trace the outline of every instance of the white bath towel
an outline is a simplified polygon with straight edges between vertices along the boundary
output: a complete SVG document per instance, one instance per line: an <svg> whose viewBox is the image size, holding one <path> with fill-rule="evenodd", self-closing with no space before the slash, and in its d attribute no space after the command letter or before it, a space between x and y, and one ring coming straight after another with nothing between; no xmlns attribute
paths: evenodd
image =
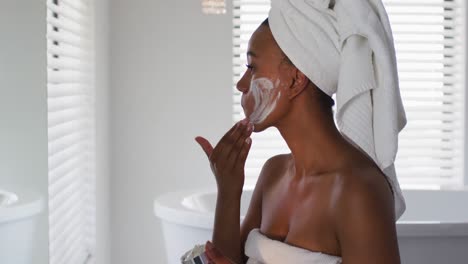
<svg viewBox="0 0 468 264"><path fill-rule="evenodd" d="M249 258L247 264L283 264L287 263L302 264L340 264L342 261L341 257L326 254L319 252L314 252L304 249L289 245L285 243L271 239L260 233L259 229L253 229L249 234L245 246L245 253Z"/></svg>
<svg viewBox="0 0 468 264"><path fill-rule="evenodd" d="M401 98L399 88L395 51L391 29L387 14L381 0L272 0L272 7L269 14L269 24L274 37L280 47L298 69L302 71L313 83L330 96L336 93L337 106L336 117L341 133L348 139L371 157L387 177L394 192L395 212L396 220L402 215L406 207L396 174L394 164L398 147L398 134L406 124L406 117Z"/></svg>

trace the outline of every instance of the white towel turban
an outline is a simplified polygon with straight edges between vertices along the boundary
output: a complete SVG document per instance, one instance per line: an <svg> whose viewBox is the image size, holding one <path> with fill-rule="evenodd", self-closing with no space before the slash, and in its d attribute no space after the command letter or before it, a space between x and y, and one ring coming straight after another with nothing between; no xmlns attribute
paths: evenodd
<svg viewBox="0 0 468 264"><path fill-rule="evenodd" d="M394 163L398 147L398 134L406 124L406 118L400 94L393 38L388 17L381 0L273 0L269 15L269 24L273 35L279 46L297 68L303 72L313 83L330 96L336 93L337 106L336 117L341 133L354 144L367 153L375 162L387 177L394 191L396 220L400 217L407 208L396 175Z"/></svg>

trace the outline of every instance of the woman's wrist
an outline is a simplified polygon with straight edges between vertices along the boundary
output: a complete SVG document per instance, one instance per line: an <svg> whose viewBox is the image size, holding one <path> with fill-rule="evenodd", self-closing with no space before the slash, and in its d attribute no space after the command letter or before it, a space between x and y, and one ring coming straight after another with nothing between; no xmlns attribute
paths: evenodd
<svg viewBox="0 0 468 264"><path fill-rule="evenodd" d="M218 197L218 203L219 201L231 203L234 202L240 202L240 201L242 194L242 190L238 191L239 190L220 190L218 187L217 199Z"/></svg>
<svg viewBox="0 0 468 264"><path fill-rule="evenodd" d="M218 196L222 196L225 199L240 199L241 196L243 191L243 183L240 185L236 186L230 185L225 185L227 184L222 185L218 183L217 186L217 190Z"/></svg>

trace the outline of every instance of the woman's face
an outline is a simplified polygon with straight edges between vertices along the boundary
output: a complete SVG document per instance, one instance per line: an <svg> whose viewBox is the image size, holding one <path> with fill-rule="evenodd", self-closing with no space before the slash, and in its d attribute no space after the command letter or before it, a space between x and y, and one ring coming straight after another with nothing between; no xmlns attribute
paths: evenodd
<svg viewBox="0 0 468 264"><path fill-rule="evenodd" d="M242 98L241 103L245 114L256 127L255 131L260 131L272 124L267 124L266 120L279 106L282 96L282 91L284 88L282 84L282 80L284 76L282 69L282 65L284 61L284 56L274 39L268 26L260 26L254 33L249 42L247 54L247 70L237 84L237 88L242 94Z"/></svg>

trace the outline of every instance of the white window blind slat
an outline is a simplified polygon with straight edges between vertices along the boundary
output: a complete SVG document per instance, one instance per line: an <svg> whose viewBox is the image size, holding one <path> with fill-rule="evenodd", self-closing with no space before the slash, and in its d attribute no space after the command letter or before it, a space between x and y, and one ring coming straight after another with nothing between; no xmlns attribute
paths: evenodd
<svg viewBox="0 0 468 264"><path fill-rule="evenodd" d="M83 157L75 156L70 158L64 157L62 157L63 161L63 163L59 165L52 168L49 172L49 183L51 186L59 179L65 175L66 175L77 167L81 167L79 165L85 161ZM66 155L70 152L74 150L71 146L72 149L69 149L63 152ZM60 203L60 201L55 201L51 199L49 202L50 205L53 205L54 202ZM51 193L48 196L53 197L57 194ZM53 214L53 210L50 214L51 215ZM56 209L58 208L54 208L54 210ZM82 177L81 175L78 176ZM68 183L71 184L73 183ZM63 190L58 190L61 191Z"/></svg>
<svg viewBox="0 0 468 264"><path fill-rule="evenodd" d="M445 7L458 8L462 7L463 2L452 1L436 0L383 0L384 4L387 9L394 7L403 8L408 6L412 6L420 8L436 7L434 8ZM260 8L268 10L269 9L270 1L268 0L233 0L234 6L233 5L234 10L237 9L241 9L251 5L258 6ZM407 10L410 12L414 12L416 10Z"/></svg>
<svg viewBox="0 0 468 264"><path fill-rule="evenodd" d="M89 83L92 81L91 77L92 77L91 73L87 72L83 70L70 70L64 69L62 70L57 70L59 71L52 70L48 70L48 77L49 83L55 84L70 83Z"/></svg>
<svg viewBox="0 0 468 264"><path fill-rule="evenodd" d="M75 224L79 221L75 220L80 218L70 218L71 222L67 222L68 226L63 229L70 232L66 239L59 241L56 243L68 249L70 248L74 248L79 244L83 243L81 236L77 230L79 230L79 225ZM78 257L72 255L76 254L77 253L71 250L66 250L62 255L50 260L57 262L66 263L61 261L65 260L70 261L70 259L74 259ZM87 257L86 256L85 253L81 251L78 255L81 255L83 259ZM79 260L72 260L75 261L80 261L81 263L81 259L77 259ZM55 246L57 245L52 245Z"/></svg>
<svg viewBox="0 0 468 264"><path fill-rule="evenodd" d="M91 24L90 19L91 13L89 13L89 9L84 9L81 13L79 10L72 8L69 5L63 4L67 2L59 1L58 5L53 2L55 1L51 0L47 0L47 5L48 11L49 11L53 13L60 14L60 17L63 17L68 20L74 21L79 24L85 26L83 27L88 28ZM85 0L81 0L79 1L83 1Z"/></svg>
<svg viewBox="0 0 468 264"><path fill-rule="evenodd" d="M80 118L83 114L82 110L78 108L70 108L72 109L67 109L63 111L61 111L53 112L49 114L48 125L50 127L54 127L59 124L67 122L69 120L79 120Z"/></svg>
<svg viewBox="0 0 468 264"><path fill-rule="evenodd" d="M81 95L85 95L90 88L90 87L85 85L79 84L49 84L48 87L48 97L50 98L61 97L74 96Z"/></svg>
<svg viewBox="0 0 468 264"><path fill-rule="evenodd" d="M51 26L52 26L56 28L60 31L65 31L76 36L80 38L89 38L89 30L86 29L81 26L74 21L66 21L63 19L59 19L54 17L53 14L49 14L47 18L47 23Z"/></svg>
<svg viewBox="0 0 468 264"><path fill-rule="evenodd" d="M82 219L85 217L80 208L78 207L82 207L81 198L81 194L79 190L81 186L68 184L67 187L57 199L62 198L62 199L66 198L64 203L60 203L54 204L57 209L50 217L50 224L57 227L50 231L50 248L62 248L54 254L58 256L69 250L86 250L86 248L81 245L77 245L73 248L71 248L63 242L73 237L74 233L79 235L83 240L83 229L82 227L84 223ZM76 227L70 229L70 226ZM71 263L67 261L62 263ZM73 188L77 189L74 192Z"/></svg>
<svg viewBox="0 0 468 264"><path fill-rule="evenodd" d="M86 10L90 9L90 3L81 1L71 0L61 0L61 3L69 8L76 10L78 12L86 14L87 12Z"/></svg>
<svg viewBox="0 0 468 264"><path fill-rule="evenodd" d="M66 198L65 203L56 203L57 209L51 216L51 223L58 227L52 231L51 235L57 234L58 239L66 239L67 232L66 227L67 224L71 222L69 221L76 218L76 216L81 216L81 212L79 208L74 204L81 204L80 193L79 188L80 190L81 186L75 183L73 185L69 184L67 186L60 194L57 198ZM84 223L80 218L76 219L79 223ZM55 245L56 241L51 241L51 245ZM81 229L76 231L81 232Z"/></svg>
<svg viewBox="0 0 468 264"><path fill-rule="evenodd" d="M77 59L73 58L69 58L63 57L59 59L53 57L49 57L48 60L48 70L52 70L53 71L60 68L66 71L74 71L83 72L88 74L92 74L90 71L90 65L87 64Z"/></svg>
<svg viewBox="0 0 468 264"><path fill-rule="evenodd" d="M57 194L60 194L60 191L66 188L74 178L79 176L80 170L77 168L74 169L68 172L61 177L56 180L53 185L50 189L54 194L55 198ZM54 232L58 232L61 230L54 229ZM57 201L57 199L54 200Z"/></svg>
<svg viewBox="0 0 468 264"><path fill-rule="evenodd" d="M84 39L77 36L69 32L63 32L59 33L54 31L51 31L46 34L47 39L61 43L67 44L74 47L82 49L89 49L90 47L89 42Z"/></svg>
<svg viewBox="0 0 468 264"><path fill-rule="evenodd" d="M76 142L72 145L68 146L59 152L50 157L49 161L49 165L51 173L55 173L55 175L61 175L56 179L60 179L68 174L69 170L73 170L73 167L77 165L76 163L84 161L78 157L82 154L83 150L82 145L83 141L80 137L83 137L80 135L77 140L81 140ZM52 176L50 181L51 185L55 183L54 179ZM60 174L65 170L65 174ZM53 197L53 192L49 197ZM62 171L57 171L60 170Z"/></svg>
<svg viewBox="0 0 468 264"><path fill-rule="evenodd" d="M47 0L47 24L48 94L49 186L49 246L50 264L85 264L93 257L95 244L95 203L94 196L95 186L94 153L95 149L94 136L95 119L94 112L94 80L93 19L92 0Z"/></svg>
<svg viewBox="0 0 468 264"><path fill-rule="evenodd" d="M465 15L466 3L462 0L383 0L391 22L397 58L401 94L409 123L399 136L399 150L396 162L397 174L402 188L451 188L463 185L464 133L465 99L465 38L466 20ZM236 122L244 117L240 101L241 96L235 87L236 83L245 72L247 45L252 33L267 16L270 8L270 0L233 0L233 121ZM250 181L255 181L265 161L276 154L290 152L278 131L271 127L266 131L253 135L253 144L246 165L246 175Z"/></svg>
<svg viewBox="0 0 468 264"><path fill-rule="evenodd" d="M53 147L55 142L68 135L75 133L79 133L83 134L79 127L83 126L82 122L84 122L82 118L81 120L75 120L64 123L61 124L56 126L52 129L50 129L48 137L49 141L49 155L50 155L56 151Z"/></svg>
<svg viewBox="0 0 468 264"><path fill-rule="evenodd" d="M87 252L83 250L74 251L73 248L77 248L78 245L84 243L83 239L81 235L78 230L82 228L78 225L73 225L76 221L77 217L69 219L75 222L68 222L68 226L70 230L69 234L66 238L61 241L57 241L57 244L67 249L60 254L56 256L50 260L58 263L81 263L84 258L85 262L87 257ZM66 229L65 230L69 231Z"/></svg>
<svg viewBox="0 0 468 264"><path fill-rule="evenodd" d="M440 8L440 7L447 8L459 8L461 7L463 3L458 1L454 1L434 0L415 0L411 1L403 0L384 0L385 7L390 9L391 7L404 8L412 7L417 8L427 8L431 7ZM387 12L391 13L391 9Z"/></svg>
<svg viewBox="0 0 468 264"><path fill-rule="evenodd" d="M47 50L48 54L50 54L66 58L71 58L85 60L91 60L91 57L89 53L81 48L72 46L65 43L61 43L61 45L57 46L53 44L53 41L49 40Z"/></svg>
<svg viewBox="0 0 468 264"><path fill-rule="evenodd" d="M85 96L75 96L69 95L71 96L62 97L56 98L58 97L49 98L48 101L48 111L51 112L66 110L67 109L80 107L85 100ZM69 82L64 82L67 83Z"/></svg>

